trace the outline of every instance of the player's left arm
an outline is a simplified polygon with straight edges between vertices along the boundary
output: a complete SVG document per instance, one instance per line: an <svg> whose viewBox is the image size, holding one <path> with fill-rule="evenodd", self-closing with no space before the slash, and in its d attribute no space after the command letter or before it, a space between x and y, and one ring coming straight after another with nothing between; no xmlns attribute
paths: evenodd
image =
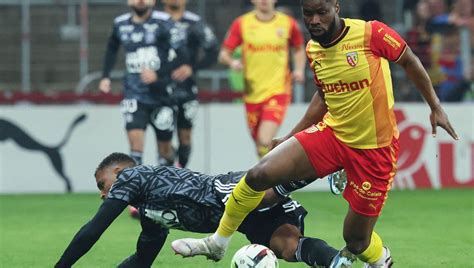
<svg viewBox="0 0 474 268"><path fill-rule="evenodd" d="M303 83L305 79L305 74L304 74L306 62L306 54L304 44L304 38L300 28L296 20L292 19L291 18L290 34L289 41L292 48L292 54L294 65L294 69L292 75L294 80L299 83Z"/></svg>
<svg viewBox="0 0 474 268"><path fill-rule="evenodd" d="M305 77L305 72L304 74L305 69L306 59L306 54L303 45L302 45L292 49L293 58L294 64L294 70L292 74L294 81L298 82L299 83L304 83Z"/></svg>
<svg viewBox="0 0 474 268"><path fill-rule="evenodd" d="M91 247L95 244L102 234L119 215L127 207L128 203L120 200L107 198L103 203L94 217L88 223L83 226L75 236L55 266L56 268L63 267L70 267L78 260L89 251Z"/></svg>
<svg viewBox="0 0 474 268"><path fill-rule="evenodd" d="M446 130L455 140L459 140L458 136L450 123L447 115L440 104L440 102L434 90L430 79L426 71L418 58L412 51L398 33L386 25L378 21L374 21L370 23L372 27L371 40L371 50L377 55L383 57L400 65L404 70L409 79L414 83L416 87L424 97L431 109L430 121L432 126L432 135L436 137L436 127L439 126Z"/></svg>
<svg viewBox="0 0 474 268"><path fill-rule="evenodd" d="M197 62L194 63L192 67L194 71L210 67L217 62L218 57L219 53L219 44L215 35L211 28L203 22L199 22L201 23L196 24L194 28L195 29L194 33L196 36L197 44L204 54L199 58Z"/></svg>
<svg viewBox="0 0 474 268"><path fill-rule="evenodd" d="M414 83L416 87L423 96L431 109L430 121L432 128L432 135L435 137L437 133L436 127L439 126L446 130L450 136L451 136L456 140L460 139L451 124L446 113L442 107L438 98L434 90L430 79L426 71L422 65L419 59L408 46L403 54L397 62L404 70L409 79Z"/></svg>
<svg viewBox="0 0 474 268"><path fill-rule="evenodd" d="M118 267L121 268L140 268L151 267L156 257L165 243L168 234L168 230L161 227L154 223L149 219L144 216L141 220L142 231L140 235L137 243L136 252L132 255L123 261Z"/></svg>
<svg viewBox="0 0 474 268"><path fill-rule="evenodd" d="M196 53L199 55L191 57L193 58L190 64L184 63L172 72L172 77L173 79L181 82L191 77L195 73L200 70L211 66L216 63L219 51L219 47L217 39L209 26L202 22L197 22L199 23L194 24L190 30L189 37L190 43L185 45L187 50L189 46L193 46L197 47L198 51L203 53Z"/></svg>
<svg viewBox="0 0 474 268"><path fill-rule="evenodd" d="M161 63L159 69L155 71L148 69L143 70L141 76L142 80L147 84L152 84L159 81L162 78L166 77L173 76L172 78L178 81L183 81L184 79L173 77L175 76L171 74L180 66L186 65L189 66L190 64L190 56L187 49L185 44L185 40L179 38L175 35L172 35L169 27L170 26L166 25L157 29L157 38L156 45L157 49L163 51L167 51L167 58L160 58Z"/></svg>

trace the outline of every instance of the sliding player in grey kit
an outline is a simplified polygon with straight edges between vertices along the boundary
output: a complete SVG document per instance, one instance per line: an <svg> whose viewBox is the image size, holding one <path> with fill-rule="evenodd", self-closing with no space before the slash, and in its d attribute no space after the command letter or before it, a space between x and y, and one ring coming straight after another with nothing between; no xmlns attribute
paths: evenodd
<svg viewBox="0 0 474 268"><path fill-rule="evenodd" d="M144 165L136 166L132 158L122 153L113 153L104 159L99 165L95 173L97 185L104 201L95 216L79 230L57 263L55 267L69 267L89 251L103 233L129 204L139 209L142 230L137 243L136 252L122 262L118 267L150 267L164 244L170 229L176 229L200 233L210 233L216 230L228 199L231 192L242 176L243 172L232 172L215 176L208 175L181 168ZM311 180L276 187L269 190L260 207L250 214L239 229L253 243L265 245L274 251L278 257L291 262L300 261L312 266L318 265L327 266L338 251L322 240L316 238L304 237L304 219L307 212L298 202L289 198L287 194L310 183ZM173 249L181 245L172 245Z"/></svg>

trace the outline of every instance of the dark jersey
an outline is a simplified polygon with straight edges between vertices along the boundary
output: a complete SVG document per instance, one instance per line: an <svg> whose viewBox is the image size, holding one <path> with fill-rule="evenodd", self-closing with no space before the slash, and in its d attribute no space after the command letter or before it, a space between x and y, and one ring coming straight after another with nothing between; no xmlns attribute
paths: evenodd
<svg viewBox="0 0 474 268"><path fill-rule="evenodd" d="M207 175L186 169L142 165L136 167L125 169L118 174L116 182L112 186L107 197L96 214L75 236L57 263L55 267L69 267L73 264L91 248L101 235L129 204L139 208L142 231L138 239L136 252L124 261L120 267L150 267L165 242L169 229L178 229L195 232L206 233L214 232L217 228L229 196L245 172L235 172L214 176ZM261 209L250 213L239 228L240 232L244 233L251 242L267 245L274 230L283 224L288 223L298 227L303 234L303 220L307 212L298 202L286 198L271 207ZM294 184L285 186L286 191L296 190L300 187Z"/></svg>
<svg viewBox="0 0 474 268"><path fill-rule="evenodd" d="M219 51L219 44L217 39L210 27L202 20L200 16L189 11L185 11L181 19L175 22L171 34L173 39L178 41L186 47L190 63L194 73L201 69L207 68L216 63ZM194 98L190 97L196 95L197 88L195 86L194 80L191 78L181 83L174 84L175 92L174 96L180 100L184 99L187 101Z"/></svg>
<svg viewBox="0 0 474 268"><path fill-rule="evenodd" d="M181 19L174 23L173 38L179 41L183 41L185 45L186 45L190 55L190 63L194 71L209 67L217 61L219 46L218 42L211 28L202 21L200 17L192 12L186 11Z"/></svg>
<svg viewBox="0 0 474 268"><path fill-rule="evenodd" d="M223 175L211 176L185 169L143 165L122 171L109 192L108 198L122 200L139 209L142 217L148 218L168 229L177 229L195 232L213 232L217 227L223 212L224 202L244 172L230 173Z"/></svg>
<svg viewBox="0 0 474 268"><path fill-rule="evenodd" d="M124 79L124 95L125 99L135 99L141 103L150 104L160 104L160 100L168 96L170 92L166 91L166 85L170 83L170 76L171 70L184 63L188 63L188 57L180 54L185 51L177 49L182 46L179 39L171 37L171 30L174 24L167 13L157 11L153 11L150 17L143 24L137 24L132 21L132 13L127 13L115 18L112 32L109 38L107 49L104 62L103 77L108 77L115 63L117 53L120 46L124 46L126 73ZM143 83L140 77L141 71L145 68L155 70L158 74L158 81L150 85ZM180 55L179 59L176 55Z"/></svg>

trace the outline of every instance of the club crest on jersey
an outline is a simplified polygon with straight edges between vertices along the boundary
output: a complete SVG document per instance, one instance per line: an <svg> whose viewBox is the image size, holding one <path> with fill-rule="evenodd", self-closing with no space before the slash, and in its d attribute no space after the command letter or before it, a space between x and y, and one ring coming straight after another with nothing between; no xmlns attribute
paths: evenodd
<svg viewBox="0 0 474 268"><path fill-rule="evenodd" d="M285 32L284 28L280 27L276 29L276 33L279 38L283 37Z"/></svg>
<svg viewBox="0 0 474 268"><path fill-rule="evenodd" d="M138 43L142 41L144 36L144 34L140 32L135 32L137 33L132 33L131 35L131 39L134 43Z"/></svg>
<svg viewBox="0 0 474 268"><path fill-rule="evenodd" d="M358 61L358 53L355 51L347 53L346 52L346 57L347 61L350 66L355 67L357 65Z"/></svg>

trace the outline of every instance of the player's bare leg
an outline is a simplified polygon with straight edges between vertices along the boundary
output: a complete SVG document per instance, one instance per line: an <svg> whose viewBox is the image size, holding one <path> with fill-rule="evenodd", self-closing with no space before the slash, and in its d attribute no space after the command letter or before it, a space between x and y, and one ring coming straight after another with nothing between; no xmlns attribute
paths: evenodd
<svg viewBox="0 0 474 268"><path fill-rule="evenodd" d="M267 154L270 150L270 148L272 140L275 136L279 128L279 126L276 122L268 120L263 120L259 125L259 126L255 143L256 143L258 157L261 158Z"/></svg>
<svg viewBox="0 0 474 268"><path fill-rule="evenodd" d="M273 233L270 242L269 246L271 250L275 253L278 258L281 258L289 262L293 262L297 261L295 257L295 252L297 251L298 245L299 240L302 235L298 228L296 226L288 224L284 224L276 229Z"/></svg>
<svg viewBox="0 0 474 268"><path fill-rule="evenodd" d="M303 148L296 138L291 137L273 149L253 167L248 172L245 180L249 187L256 191L263 191L275 185L293 181L294 180L302 180L314 178L316 177L315 171L308 158Z"/></svg>
<svg viewBox="0 0 474 268"><path fill-rule="evenodd" d="M171 140L169 141L157 141L158 150L159 158L159 165L162 166L173 166L174 164L174 159L175 155L174 148L173 148Z"/></svg>
<svg viewBox="0 0 474 268"><path fill-rule="evenodd" d="M320 239L309 237L304 237L296 226L289 224L284 224L276 229L272 235L270 242L270 248L278 257L290 262L303 262L312 267L328 267L332 259L338 252L338 250L330 246L324 241Z"/></svg>
<svg viewBox="0 0 474 268"><path fill-rule="evenodd" d="M338 252L338 250L330 246L324 241L320 239L309 237L304 237L296 226L289 224L284 224L275 230L275 231L272 235L270 242L270 248L278 257L290 262L303 262L312 267L328 267L334 257Z"/></svg>
<svg viewBox="0 0 474 268"><path fill-rule="evenodd" d="M346 242L346 246L351 252L355 254L359 254L363 252L369 245L371 241L371 235L378 218L379 217L370 217L359 214L355 212L349 207L349 209L344 221L343 234L344 239Z"/></svg>
<svg viewBox="0 0 474 268"><path fill-rule="evenodd" d="M338 254L340 258L345 253L351 253L361 260L369 263L364 267L390 267L393 263L390 255L390 251L382 245L382 241L378 235L373 230L378 218L375 216L371 217L356 213L350 207L349 210L344 221L343 235L346 242L346 247ZM335 263L331 267L344 267L343 265L339 266ZM355 257L354 259L351 261L355 261Z"/></svg>
<svg viewBox="0 0 474 268"><path fill-rule="evenodd" d="M176 253L186 257L202 255L214 260L218 260L222 259L224 255L231 237L245 217L254 209L258 206L263 197L265 190L275 185L291 181L296 179L301 180L313 178L316 176L315 172L300 143L293 136L271 151L255 166L249 170L245 178L240 181L230 196L226 209L222 218L218 229L214 235L201 239L181 239L173 241L172 246Z"/></svg>
<svg viewBox="0 0 474 268"><path fill-rule="evenodd" d="M131 129L127 131L127 133L130 149L130 155L135 161L138 165L142 164L142 155L144 147L144 135L145 131L142 129Z"/></svg>

